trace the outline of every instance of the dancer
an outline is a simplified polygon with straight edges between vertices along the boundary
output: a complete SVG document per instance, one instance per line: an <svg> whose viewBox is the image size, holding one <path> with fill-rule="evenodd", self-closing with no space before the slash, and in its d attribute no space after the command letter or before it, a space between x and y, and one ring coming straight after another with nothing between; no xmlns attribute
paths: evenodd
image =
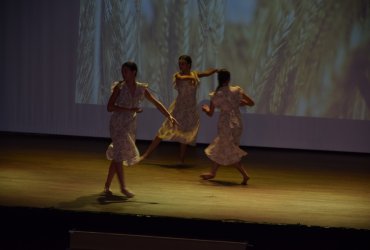
<svg viewBox="0 0 370 250"><path fill-rule="evenodd" d="M136 81L137 69L137 65L133 62L126 62L122 65L121 70L123 81L114 82L112 87L113 91L108 102L107 108L108 112L112 112L110 120L110 134L112 142L109 146L106 153L107 157L111 161L104 189L104 194L111 195L110 187L113 177L117 173L121 191L124 195L130 198L134 196L133 193L126 189L123 170L123 165L128 166L134 165L139 161L140 157L135 141L136 127L136 114L142 112L140 104L144 97L155 105L157 109L167 117L170 124L177 126L178 124L176 120L158 100L154 98L147 88L147 84L140 83Z"/></svg>
<svg viewBox="0 0 370 250"><path fill-rule="evenodd" d="M197 107L197 101L196 94L200 82L199 78L206 77L211 75L217 72L217 69L209 69L203 72L191 71L192 61L191 57L187 55L181 55L178 60L179 71L174 74L173 80L174 88L178 91L178 95L169 108L169 111L181 125L174 128L168 120L164 121L155 138L144 154L142 156L142 160L149 156L162 140L176 141L180 143L180 160L183 164L187 145L194 145L199 129L199 113Z"/></svg>
<svg viewBox="0 0 370 250"><path fill-rule="evenodd" d="M239 106L253 106L254 102L251 98L247 96L239 86L229 86L230 78L230 72L224 69L218 71L218 86L215 92L211 93L211 98L210 105L203 105L202 110L209 116L213 115L215 108L220 108L220 114L218 122L218 134L211 144L204 151L213 164L209 173L200 174L202 179L207 180L214 178L220 165L235 165L237 169L243 177L242 185L246 185L250 177L248 175L240 159L248 153L239 148L240 139L243 129L241 116Z"/></svg>

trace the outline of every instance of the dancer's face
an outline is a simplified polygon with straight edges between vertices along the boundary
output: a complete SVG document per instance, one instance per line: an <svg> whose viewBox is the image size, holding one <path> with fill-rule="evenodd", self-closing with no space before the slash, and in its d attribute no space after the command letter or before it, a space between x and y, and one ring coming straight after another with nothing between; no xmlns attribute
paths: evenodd
<svg viewBox="0 0 370 250"><path fill-rule="evenodd" d="M189 72L190 70L190 66L187 62L186 60L180 59L178 63L180 72L183 73Z"/></svg>
<svg viewBox="0 0 370 250"><path fill-rule="evenodd" d="M127 67L123 67L122 73L123 77L125 80L126 81L130 81L135 80L136 72Z"/></svg>

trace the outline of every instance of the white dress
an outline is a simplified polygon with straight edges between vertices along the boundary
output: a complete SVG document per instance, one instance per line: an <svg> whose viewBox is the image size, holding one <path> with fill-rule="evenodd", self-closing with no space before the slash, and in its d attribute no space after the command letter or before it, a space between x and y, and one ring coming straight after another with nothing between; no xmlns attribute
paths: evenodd
<svg viewBox="0 0 370 250"><path fill-rule="evenodd" d="M123 162L123 165L134 165L139 161L140 155L135 143L136 137L136 112L113 112L110 121L110 134L112 141L106 152L107 159L116 161L117 162ZM139 107L144 97L145 89L149 85L137 82L137 86L134 95L131 94L129 89L126 85L124 81L113 83L112 89L118 84L120 91L115 104L121 107L130 108L134 108Z"/></svg>
<svg viewBox="0 0 370 250"><path fill-rule="evenodd" d="M206 155L213 161L221 165L231 165L239 162L243 156L247 155L247 152L239 148L240 138L242 133L243 127L240 111L239 109L243 91L239 86L226 86L221 88L215 93L211 93L211 100L216 108L220 109L220 113L218 123L218 133L216 137L210 145L205 150Z"/></svg>
<svg viewBox="0 0 370 250"><path fill-rule="evenodd" d="M197 105L197 91L200 82L196 72L190 72L195 77L196 81L188 80L176 80L174 77L174 86L178 93L177 97L169 107L169 111L174 118L179 122L180 126L173 126L170 121L166 119L159 130L157 136L163 140L167 140L179 142L185 144L195 144L195 143L199 128L199 113Z"/></svg>

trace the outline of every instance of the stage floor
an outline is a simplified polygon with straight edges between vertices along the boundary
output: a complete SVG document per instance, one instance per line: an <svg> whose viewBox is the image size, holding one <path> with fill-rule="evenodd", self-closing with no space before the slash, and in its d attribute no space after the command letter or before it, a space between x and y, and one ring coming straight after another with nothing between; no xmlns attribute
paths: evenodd
<svg viewBox="0 0 370 250"><path fill-rule="evenodd" d="M188 148L185 165L178 164L178 144L166 142L162 142L152 156L136 166L124 168L128 188L137 195L131 199L126 199L119 191L117 178L113 180L112 190L115 195L107 197L101 195L109 163L105 158L105 149L109 143L109 139L60 136L2 133L0 151L0 206L17 207L54 208L62 210L104 212L119 214L125 214L225 221L234 221L267 224L302 225L324 227L359 229L370 230L370 155L349 153L257 148L244 148L249 154L243 161L251 177L248 186L240 186L241 177L234 167L221 167L216 178L211 181L200 180L199 175L210 167L210 162L203 153L205 145ZM150 144L146 141L139 141L138 145L141 152Z"/></svg>

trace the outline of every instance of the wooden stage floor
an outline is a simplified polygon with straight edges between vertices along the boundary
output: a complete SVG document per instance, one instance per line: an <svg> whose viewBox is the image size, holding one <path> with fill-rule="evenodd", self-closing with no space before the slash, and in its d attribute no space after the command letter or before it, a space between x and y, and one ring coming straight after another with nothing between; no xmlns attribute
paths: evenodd
<svg viewBox="0 0 370 250"><path fill-rule="evenodd" d="M0 206L8 207L52 208L59 211L100 212L113 214L175 218L277 225L302 225L312 227L370 230L370 154L365 154L258 148L244 148L250 154L243 160L251 178L247 186L239 185L241 178L234 167L221 167L217 177L211 181L200 180L199 175L210 167L210 162L203 153L205 145L188 148L185 165L178 164L178 144L166 142L162 142L152 156L136 166L124 168L128 188L136 194L135 198L127 199L119 193L117 178L113 180L112 190L115 194L111 197L105 197L101 195L109 163L105 158L105 149L109 143L109 139L9 133L0 133ZM150 144L146 141L139 141L138 145L141 152Z"/></svg>

